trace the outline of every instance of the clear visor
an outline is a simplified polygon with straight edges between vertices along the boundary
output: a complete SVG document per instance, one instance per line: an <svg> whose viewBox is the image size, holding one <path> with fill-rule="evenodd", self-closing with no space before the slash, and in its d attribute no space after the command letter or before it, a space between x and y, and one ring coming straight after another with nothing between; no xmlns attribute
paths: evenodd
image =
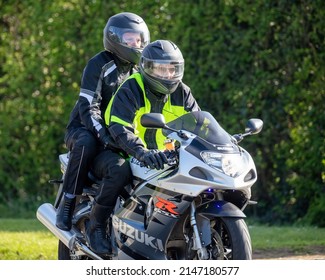
<svg viewBox="0 0 325 280"><path fill-rule="evenodd" d="M166 80L180 80L183 78L184 68L184 61L164 60L152 60L144 58L143 58L141 62L142 63L142 67L147 74L154 77Z"/></svg>
<svg viewBox="0 0 325 280"><path fill-rule="evenodd" d="M112 26L108 29L109 37L111 40L116 42L133 48L142 49L147 45L148 45L149 41L150 41L149 32L145 32L132 29L120 28Z"/></svg>

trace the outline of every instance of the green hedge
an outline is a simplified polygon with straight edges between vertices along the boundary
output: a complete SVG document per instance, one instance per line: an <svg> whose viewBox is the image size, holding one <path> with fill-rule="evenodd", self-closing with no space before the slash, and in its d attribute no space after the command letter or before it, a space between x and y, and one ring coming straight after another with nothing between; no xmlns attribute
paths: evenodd
<svg viewBox="0 0 325 280"><path fill-rule="evenodd" d="M151 39L171 39L181 48L186 62L184 81L190 85L202 108L213 113L219 122L231 133L241 132L247 120L253 116L264 120L264 128L261 134L245 140L242 144L255 157L259 178L253 189L253 199L260 201L257 206L251 207L250 214L267 223L284 223L301 222L324 226L325 204L325 140L324 125L325 83L324 24L325 5L322 0L288 1L283 0L271 1L202 1L104 1L37 1L33 0L18 2L9 0L1 4L0 87L0 118L1 122L0 139L0 203L15 211L17 205L26 210L33 210L45 200L53 199L55 188L46 182L51 178L59 177L58 154L66 151L62 141L69 114L78 96L81 73L88 59L102 49L102 30L109 16L122 11L131 11L143 16L151 31Z"/></svg>

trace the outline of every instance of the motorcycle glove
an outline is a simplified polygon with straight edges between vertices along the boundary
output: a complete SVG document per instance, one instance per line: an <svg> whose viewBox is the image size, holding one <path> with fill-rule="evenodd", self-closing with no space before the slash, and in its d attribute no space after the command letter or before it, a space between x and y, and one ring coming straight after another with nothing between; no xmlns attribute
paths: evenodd
<svg viewBox="0 0 325 280"><path fill-rule="evenodd" d="M162 151L156 150L150 150L146 151L142 151L139 156L136 156L136 157L139 161L143 162L144 165L152 169L156 169L159 170L164 168L164 164L169 162L168 161L167 157Z"/></svg>

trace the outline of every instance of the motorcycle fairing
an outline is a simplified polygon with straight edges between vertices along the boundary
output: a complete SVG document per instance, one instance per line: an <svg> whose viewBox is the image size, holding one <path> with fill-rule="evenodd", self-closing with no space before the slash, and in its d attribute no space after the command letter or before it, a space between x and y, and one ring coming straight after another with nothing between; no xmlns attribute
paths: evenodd
<svg viewBox="0 0 325 280"><path fill-rule="evenodd" d="M195 137L190 144L185 149L186 151L190 153L196 157L200 160L203 161L202 157L200 156L201 152L205 150L214 151L220 153L239 153L239 148L231 142L221 145L214 145L205 141L204 139L197 137Z"/></svg>
<svg viewBox="0 0 325 280"><path fill-rule="evenodd" d="M113 229L116 240L120 248L125 254L129 254L135 252L137 258L144 255L150 259L166 259L166 249L169 238L175 227L181 219L183 215L186 215L191 202L190 197L186 196L179 197L178 193L173 192L148 184L134 191L137 193L120 208L116 212L113 217ZM174 208L172 209L180 215L171 215L161 212L166 210L159 209L156 205L160 202L159 198L172 203ZM153 199L154 209L150 217L146 217L146 207L151 197Z"/></svg>

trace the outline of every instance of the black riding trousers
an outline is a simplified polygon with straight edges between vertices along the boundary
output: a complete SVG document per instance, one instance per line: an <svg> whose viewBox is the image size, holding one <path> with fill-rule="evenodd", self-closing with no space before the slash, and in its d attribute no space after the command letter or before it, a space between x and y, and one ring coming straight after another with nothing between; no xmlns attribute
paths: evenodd
<svg viewBox="0 0 325 280"><path fill-rule="evenodd" d="M95 199L97 203L102 205L109 206L114 206L118 196L122 191L124 187L131 183L131 171L130 167L129 162L125 159L119 154L108 150L103 150L95 159L93 165L93 172L97 178L102 178L99 191Z"/></svg>
<svg viewBox="0 0 325 280"><path fill-rule="evenodd" d="M87 181L88 173L95 157L99 150L99 143L95 136L88 129L81 127L68 131L65 137L65 142L70 152L69 156L69 160L63 184L63 192L68 193L79 195L81 194L84 186Z"/></svg>

